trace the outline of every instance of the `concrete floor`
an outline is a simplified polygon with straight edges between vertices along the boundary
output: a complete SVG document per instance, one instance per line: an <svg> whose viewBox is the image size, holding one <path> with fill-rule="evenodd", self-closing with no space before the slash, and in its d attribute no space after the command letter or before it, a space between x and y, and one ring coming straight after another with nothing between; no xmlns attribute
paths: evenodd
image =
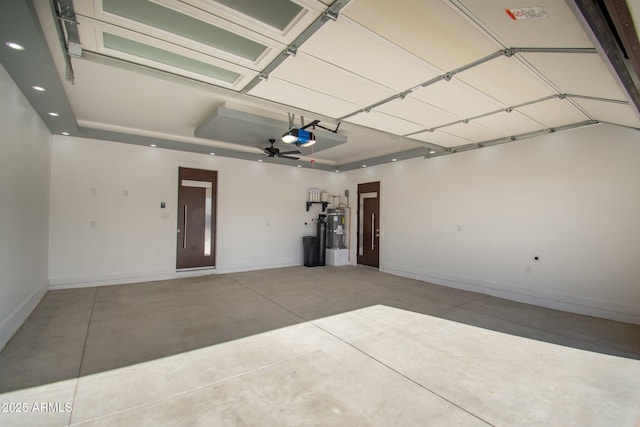
<svg viewBox="0 0 640 427"><path fill-rule="evenodd" d="M51 291L0 354L0 425L135 425L139 426L176 425L372 425L633 426L640 425L640 327L542 308L384 274L370 268L350 267L287 268L126 285Z"/></svg>

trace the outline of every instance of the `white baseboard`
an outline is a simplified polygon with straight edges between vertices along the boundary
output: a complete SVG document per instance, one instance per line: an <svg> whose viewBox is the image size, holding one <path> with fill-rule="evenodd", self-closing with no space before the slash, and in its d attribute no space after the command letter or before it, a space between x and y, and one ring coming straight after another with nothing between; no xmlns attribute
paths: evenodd
<svg viewBox="0 0 640 427"><path fill-rule="evenodd" d="M0 324L0 351L4 348L11 338L30 315L47 292L47 283L44 283L33 291L31 295L24 301L5 319Z"/></svg>
<svg viewBox="0 0 640 427"><path fill-rule="evenodd" d="M193 277L216 274L220 273L215 268L204 269L170 272L143 273L101 276L65 278L58 278L50 279L49 290L54 290L114 285L176 279L176 278Z"/></svg>
<svg viewBox="0 0 640 427"><path fill-rule="evenodd" d="M248 271L299 266L299 263L283 263L285 264L245 265L235 265L205 269L184 270L173 272L158 272L138 273L114 275L62 278L50 278L49 283L49 290L54 290L125 284L176 279L178 278L202 276L216 274L225 274Z"/></svg>
<svg viewBox="0 0 640 427"><path fill-rule="evenodd" d="M380 271L391 274L449 287L476 292L524 303L595 317L640 325L640 307L632 306L570 295L566 295L537 289L521 288L498 282L490 282L475 278L451 276L433 272L413 271L402 266L386 265Z"/></svg>
<svg viewBox="0 0 640 427"><path fill-rule="evenodd" d="M473 278L446 275L434 272L414 271L405 267L386 264L379 271L391 274L449 287L476 292L520 302L601 318L636 324L640 324L640 307L630 306L574 296L527 288L521 288L502 283L490 282ZM184 271L168 273L156 273L64 279L50 279L49 290L101 286L162 280L218 274L226 274L249 271L300 266L299 262L282 264L250 265L233 265L215 269ZM24 305L26 315L9 334L6 341L10 338L46 292L46 286L43 285L41 293L29 311L27 309L33 296L12 314L0 327L0 344L4 345L5 326L12 317L20 318L19 312Z"/></svg>
<svg viewBox="0 0 640 427"><path fill-rule="evenodd" d="M301 263L283 263L281 264L266 264L262 265L248 264L233 265L229 266L224 266L219 268L218 272L222 274L227 274L240 272L271 269L301 266Z"/></svg>

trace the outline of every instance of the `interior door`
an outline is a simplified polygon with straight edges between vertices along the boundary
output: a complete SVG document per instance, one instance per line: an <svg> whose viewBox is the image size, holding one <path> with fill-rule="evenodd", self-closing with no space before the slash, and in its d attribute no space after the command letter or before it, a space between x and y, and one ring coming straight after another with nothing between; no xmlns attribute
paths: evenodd
<svg viewBox="0 0 640 427"><path fill-rule="evenodd" d="M375 267L379 267L380 228L380 206L379 202L380 198L380 182L373 182L358 185L358 247L357 262L360 264Z"/></svg>
<svg viewBox="0 0 640 427"><path fill-rule="evenodd" d="M217 172L213 171L185 168L179 168L178 198L177 251L176 269L210 268L215 266L215 225Z"/></svg>

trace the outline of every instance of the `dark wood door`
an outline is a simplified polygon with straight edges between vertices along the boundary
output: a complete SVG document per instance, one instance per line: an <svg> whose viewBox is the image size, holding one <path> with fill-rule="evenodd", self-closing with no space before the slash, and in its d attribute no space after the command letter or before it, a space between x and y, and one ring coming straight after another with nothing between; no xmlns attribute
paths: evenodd
<svg viewBox="0 0 640 427"><path fill-rule="evenodd" d="M380 182L373 182L358 185L358 251L357 260L358 264L366 265L374 267L379 267L380 229Z"/></svg>
<svg viewBox="0 0 640 427"><path fill-rule="evenodd" d="M213 171L184 168L179 168L178 198L177 251L177 260L176 265L177 269L215 267L216 186L217 180L217 172Z"/></svg>

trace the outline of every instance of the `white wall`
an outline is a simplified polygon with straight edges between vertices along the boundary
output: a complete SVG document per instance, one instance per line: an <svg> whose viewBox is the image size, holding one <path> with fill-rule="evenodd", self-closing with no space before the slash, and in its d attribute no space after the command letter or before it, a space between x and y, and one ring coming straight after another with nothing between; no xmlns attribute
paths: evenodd
<svg viewBox="0 0 640 427"><path fill-rule="evenodd" d="M226 272L296 265L302 265L302 235L315 235L315 219L320 211L319 205L314 205L309 212L305 212L308 189L312 187L322 188L336 194L343 192L340 174L284 166L102 141L60 136L54 136L52 158L50 225L50 260L49 277L52 288L166 278L175 275L178 167L218 170L216 272ZM162 201L167 202L166 209L159 208Z"/></svg>
<svg viewBox="0 0 640 427"><path fill-rule="evenodd" d="M640 132L606 124L590 127L428 160L416 159L348 172L354 205L357 183L381 180L381 270L427 281L596 316L640 323L640 191L636 188L640 182ZM542 257L540 262L533 262L534 254Z"/></svg>
<svg viewBox="0 0 640 427"><path fill-rule="evenodd" d="M348 187L352 201L351 260L355 261L355 207L357 183L381 180L381 271L546 306L640 324L640 262L640 194L634 187L640 180L638 132L616 126L600 125L428 160L419 158L339 174L71 137L53 137L49 276L52 287L166 278L175 274L177 172L179 166L219 170L217 272L227 272L302 264L301 236L316 233L312 220L319 212L318 205L305 212L308 187L319 187L339 195ZM168 202L166 211L160 210L160 201ZM534 255L541 256L541 262L533 262Z"/></svg>
<svg viewBox="0 0 640 427"><path fill-rule="evenodd" d="M49 176L51 135L3 67L0 65L0 128L0 350L35 307L47 289Z"/></svg>

